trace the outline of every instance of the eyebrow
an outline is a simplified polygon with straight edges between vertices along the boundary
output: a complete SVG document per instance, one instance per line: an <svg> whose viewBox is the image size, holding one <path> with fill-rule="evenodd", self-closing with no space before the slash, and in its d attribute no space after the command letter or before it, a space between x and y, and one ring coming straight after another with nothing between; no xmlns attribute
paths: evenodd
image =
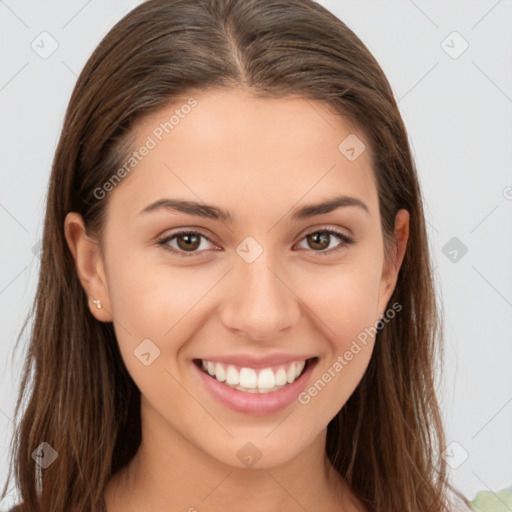
<svg viewBox="0 0 512 512"><path fill-rule="evenodd" d="M146 206L139 214L140 215L161 210L173 210L192 215L224 222L232 223L235 220L233 214L226 210L216 206L192 201L166 198L162 198ZM320 203L307 205L293 210L292 216L292 220L302 220L323 214L329 213L341 207L357 207L368 213L370 213L368 208L364 202L357 198L349 196L341 195L330 199Z"/></svg>

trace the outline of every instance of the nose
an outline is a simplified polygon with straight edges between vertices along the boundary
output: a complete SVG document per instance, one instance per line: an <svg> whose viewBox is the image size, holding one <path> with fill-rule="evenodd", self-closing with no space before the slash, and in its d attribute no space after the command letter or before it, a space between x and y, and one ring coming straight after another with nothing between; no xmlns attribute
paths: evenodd
<svg viewBox="0 0 512 512"><path fill-rule="evenodd" d="M221 308L221 321L226 328L255 341L272 341L281 336L298 322L300 315L300 301L291 284L287 283L286 272L271 268L264 252L256 261L249 263L239 260L230 274L229 283Z"/></svg>

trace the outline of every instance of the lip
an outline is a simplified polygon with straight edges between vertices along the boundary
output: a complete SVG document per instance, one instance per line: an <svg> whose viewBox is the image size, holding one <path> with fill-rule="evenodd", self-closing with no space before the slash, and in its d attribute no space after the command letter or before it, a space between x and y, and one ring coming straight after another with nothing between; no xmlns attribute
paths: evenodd
<svg viewBox="0 0 512 512"><path fill-rule="evenodd" d="M247 367L255 369L260 369L287 364L298 361L304 361L316 357L312 354L308 355L300 354L282 354L282 353L260 357L252 355L241 355L202 357L201 359L208 361L221 363L227 365L231 364L238 367Z"/></svg>
<svg viewBox="0 0 512 512"><path fill-rule="evenodd" d="M191 363L195 373L199 377L207 391L216 401L232 410L245 414L254 415L266 415L278 412L291 405L297 398L304 389L314 368L318 362L318 358L305 358L308 359L305 369L298 379L293 382L276 391L265 393L250 393L237 390L217 381L216 379L205 372L194 362ZM218 357L215 361L222 362ZM298 359L291 359L292 362Z"/></svg>

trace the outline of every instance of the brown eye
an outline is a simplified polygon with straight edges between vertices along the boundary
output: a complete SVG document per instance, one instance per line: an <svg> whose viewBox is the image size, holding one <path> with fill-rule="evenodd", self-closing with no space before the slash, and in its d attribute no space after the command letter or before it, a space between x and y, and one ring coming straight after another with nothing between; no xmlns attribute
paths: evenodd
<svg viewBox="0 0 512 512"><path fill-rule="evenodd" d="M306 237L312 248L319 250L323 250L329 247L330 235L325 232L318 232L316 233L310 234Z"/></svg>
<svg viewBox="0 0 512 512"><path fill-rule="evenodd" d="M162 246L165 249L177 255L187 257L197 255L205 251L201 250L197 250L202 246L202 241L203 239L211 243L209 239L206 236L199 232L191 231L180 231L158 240L158 245ZM175 246L171 245L172 240L177 244Z"/></svg>
<svg viewBox="0 0 512 512"><path fill-rule="evenodd" d="M183 233L185 234L180 234L175 237L177 241L177 245L178 245L180 249L187 251L192 251L197 249L200 245L200 240L201 236L196 233Z"/></svg>
<svg viewBox="0 0 512 512"><path fill-rule="evenodd" d="M353 239L341 232L330 228L315 231L308 234L304 237L308 246L307 248L312 248L314 252L318 253L318 255L332 255L352 244L355 242ZM333 237L342 242L333 248L335 249L327 250Z"/></svg>

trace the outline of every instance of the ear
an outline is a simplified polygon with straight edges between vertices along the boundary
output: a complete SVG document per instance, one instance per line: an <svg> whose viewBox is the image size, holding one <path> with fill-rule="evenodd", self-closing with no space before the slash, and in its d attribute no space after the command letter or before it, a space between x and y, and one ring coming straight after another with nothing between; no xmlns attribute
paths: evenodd
<svg viewBox="0 0 512 512"><path fill-rule="evenodd" d="M399 272L401 266L405 255L407 243L409 235L409 220L410 218L408 210L402 209L397 214L395 218L394 236L396 244L393 248L391 259L384 261L380 287L378 308L379 314L379 318L385 313L385 309L396 286Z"/></svg>
<svg viewBox="0 0 512 512"><path fill-rule="evenodd" d="M108 322L113 320L111 309L106 277L105 276L103 259L101 255L99 243L88 236L81 215L75 212L69 212L66 216L64 226L64 230L67 243L74 259L78 277L85 291L89 298L88 304L94 317L99 321ZM101 300L101 307L99 310L96 304L92 303L93 298Z"/></svg>

